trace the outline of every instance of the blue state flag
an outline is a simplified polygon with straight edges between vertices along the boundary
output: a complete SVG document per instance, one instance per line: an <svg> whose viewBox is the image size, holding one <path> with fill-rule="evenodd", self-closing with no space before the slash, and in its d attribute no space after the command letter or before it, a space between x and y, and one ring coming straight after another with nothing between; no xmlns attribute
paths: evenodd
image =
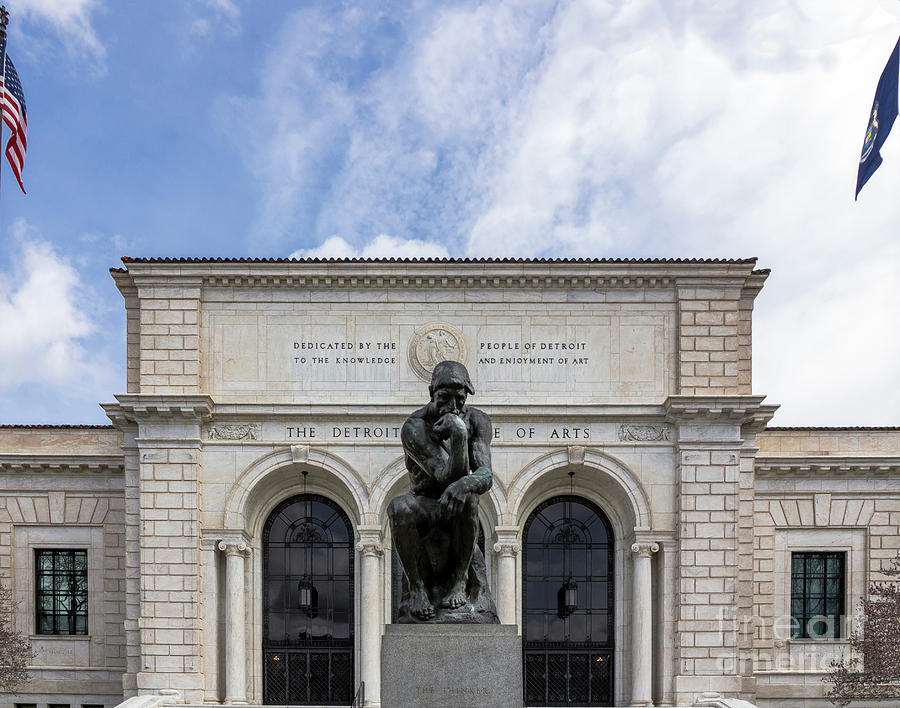
<svg viewBox="0 0 900 708"><path fill-rule="evenodd" d="M898 83L900 83L900 41L899 39L879 79L863 146L859 166L856 190L856 198L864 185L882 163L880 152L881 147L889 133L898 114Z"/></svg>

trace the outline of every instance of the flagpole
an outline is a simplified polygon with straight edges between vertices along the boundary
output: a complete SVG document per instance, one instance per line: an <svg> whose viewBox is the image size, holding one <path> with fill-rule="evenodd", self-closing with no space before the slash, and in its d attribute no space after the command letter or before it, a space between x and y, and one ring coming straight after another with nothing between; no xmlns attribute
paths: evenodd
<svg viewBox="0 0 900 708"><path fill-rule="evenodd" d="M5 103L5 99L6 87L5 83L6 73L6 59L7 45L6 47L7 33L6 28L9 21L9 14L4 5L0 5L0 39L2 39L2 44L3 50L0 54L0 85L0 107ZM0 108L0 157L2 157L3 146L2 139L2 128L3 124L2 113L2 108ZM2 177L2 168L0 168L0 177Z"/></svg>

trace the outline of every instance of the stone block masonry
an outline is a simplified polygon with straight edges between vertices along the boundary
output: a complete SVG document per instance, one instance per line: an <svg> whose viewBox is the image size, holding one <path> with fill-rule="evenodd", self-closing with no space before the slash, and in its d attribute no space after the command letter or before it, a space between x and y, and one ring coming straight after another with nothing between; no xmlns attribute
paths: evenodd
<svg viewBox="0 0 900 708"><path fill-rule="evenodd" d="M127 696L165 690L179 690L187 701L203 701L201 610L199 600L201 521L200 447L200 426L204 416L208 416L211 404L206 397L139 396L120 396L120 406L107 406L109 414L131 430L126 442L126 510L127 612L126 633L134 639L128 641L130 653L124 685Z"/></svg>
<svg viewBox="0 0 900 708"><path fill-rule="evenodd" d="M766 276L754 273L740 286L682 286L677 288L678 322L678 393L682 395L747 395L751 393L751 324L753 303Z"/></svg>
<svg viewBox="0 0 900 708"><path fill-rule="evenodd" d="M733 397L687 397L670 399L667 403L669 420L677 425L677 519L677 589L675 702L690 702L699 692L715 690L750 699L754 693L752 669L740 661L741 641L736 628L735 613L752 611L753 448L743 441L770 418L773 410L761 406L762 397L737 396Z"/></svg>
<svg viewBox="0 0 900 708"><path fill-rule="evenodd" d="M139 303L139 320L138 353L139 378L138 393L189 394L199 392L200 370L200 314L201 288L199 279L196 283L179 279L177 284L153 281L136 283ZM135 363L129 352L129 373Z"/></svg>

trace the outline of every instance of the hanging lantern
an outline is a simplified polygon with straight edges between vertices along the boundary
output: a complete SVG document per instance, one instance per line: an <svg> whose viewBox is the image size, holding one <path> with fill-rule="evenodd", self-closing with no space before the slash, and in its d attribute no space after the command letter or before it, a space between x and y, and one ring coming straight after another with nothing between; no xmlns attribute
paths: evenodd
<svg viewBox="0 0 900 708"><path fill-rule="evenodd" d="M577 583L571 576L567 576L563 581L557 593L557 613L560 618L565 619L577 610Z"/></svg>
<svg viewBox="0 0 900 708"><path fill-rule="evenodd" d="M560 618L564 619L571 615L577 608L577 584L571 574L572 562L568 557L573 543L581 541L574 529L574 523L569 514L571 499L566 504L565 510L566 514L563 520L564 526L555 539L563 544L563 570L564 578L557 594L557 613ZM573 486L574 470L570 469L568 473L570 481L570 495L573 495ZM568 564L570 572L565 572Z"/></svg>
<svg viewBox="0 0 900 708"><path fill-rule="evenodd" d="M563 584L565 591L565 609L569 615L577 609L577 584L571 576Z"/></svg>
<svg viewBox="0 0 900 708"><path fill-rule="evenodd" d="M318 613L318 592L311 579L308 575L304 575L298 583L299 599L299 609L310 617L315 617Z"/></svg>

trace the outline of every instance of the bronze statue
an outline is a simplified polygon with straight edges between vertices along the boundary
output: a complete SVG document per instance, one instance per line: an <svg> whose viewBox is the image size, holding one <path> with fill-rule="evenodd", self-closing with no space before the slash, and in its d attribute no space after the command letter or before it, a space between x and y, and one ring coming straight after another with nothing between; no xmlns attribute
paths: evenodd
<svg viewBox="0 0 900 708"><path fill-rule="evenodd" d="M491 421L484 412L466 405L467 396L475 392L465 366L456 361L443 361L434 366L430 388L431 402L410 415L400 431L410 479L410 492L392 500L388 509L393 539L408 583L400 607L400 622L498 623L495 607L488 590L484 557L477 545L479 526L477 513L479 496L489 490L493 480L490 455Z"/></svg>

